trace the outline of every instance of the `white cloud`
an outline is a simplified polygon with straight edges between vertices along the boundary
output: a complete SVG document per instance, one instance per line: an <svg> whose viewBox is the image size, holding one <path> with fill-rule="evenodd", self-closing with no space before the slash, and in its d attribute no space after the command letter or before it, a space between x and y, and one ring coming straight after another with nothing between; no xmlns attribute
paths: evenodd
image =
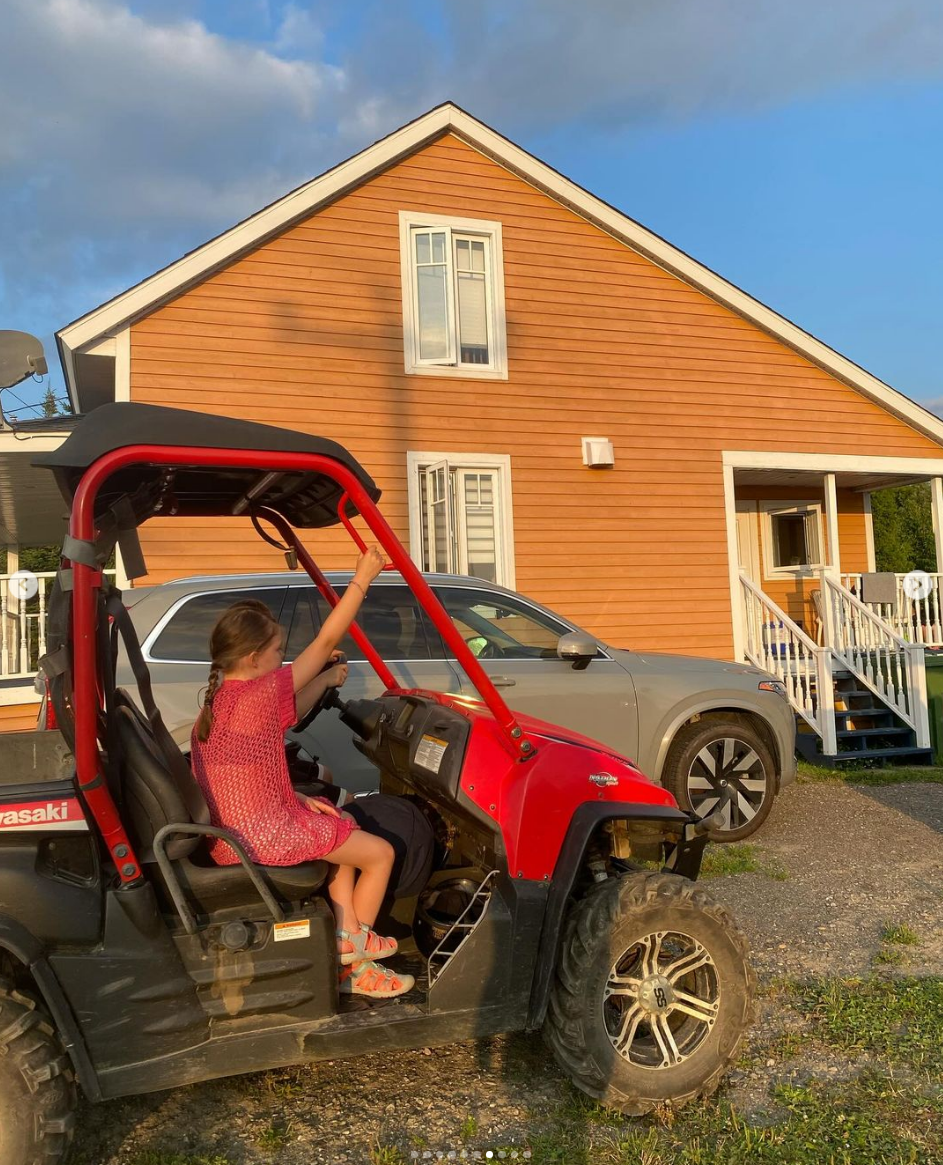
<svg viewBox="0 0 943 1165"><path fill-rule="evenodd" d="M218 36L194 19L148 20L113 0L5 0L0 48L0 264L0 317L28 330L55 327L265 204L324 167L337 149L332 125L347 82L341 69L310 60L284 59L269 50ZM23 317L24 300L34 308L37 323Z"/></svg>
<svg viewBox="0 0 943 1165"><path fill-rule="evenodd" d="M438 75L460 99L474 102L480 115L538 131L596 116L611 128L633 122L723 111L743 112L814 95L838 87L878 81L913 81L943 76L943 6L936 0L827 0L791 0L786 4L753 0L582 0L447 0L451 47Z"/></svg>
<svg viewBox="0 0 943 1165"><path fill-rule="evenodd" d="M288 3L283 12L273 47L280 55L299 56L321 55L324 48L324 30L312 12L294 3Z"/></svg>

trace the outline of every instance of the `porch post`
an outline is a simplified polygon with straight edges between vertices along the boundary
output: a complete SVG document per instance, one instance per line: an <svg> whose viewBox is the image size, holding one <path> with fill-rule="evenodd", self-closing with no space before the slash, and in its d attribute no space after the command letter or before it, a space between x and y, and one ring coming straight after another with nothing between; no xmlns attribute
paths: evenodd
<svg viewBox="0 0 943 1165"><path fill-rule="evenodd" d="M124 590L130 588L132 584L126 573L121 552L120 547L116 545L115 550L115 566L116 570L115 585L119 590Z"/></svg>
<svg viewBox="0 0 943 1165"><path fill-rule="evenodd" d="M2 666L0 672L5 675L19 671L20 611L19 597L9 589L8 579L3 579L2 586L3 592L0 607L2 611ZM6 572L8 576L19 571L19 543L7 543L6 548Z"/></svg>
<svg viewBox="0 0 943 1165"><path fill-rule="evenodd" d="M936 553L936 571L939 575L943 571L943 478L938 476L931 479L932 518Z"/></svg>
<svg viewBox="0 0 943 1165"><path fill-rule="evenodd" d="M731 609L733 649L733 659L740 662L746 660L744 627L745 615L740 576L737 534L736 498L734 470L732 466L723 465L723 474L725 514Z"/></svg>
<svg viewBox="0 0 943 1165"><path fill-rule="evenodd" d="M840 553L838 531L838 511L835 473L827 473L824 477L824 486L825 508L827 539L828 543L826 563L829 574L839 582L841 574Z"/></svg>
<svg viewBox="0 0 943 1165"><path fill-rule="evenodd" d="M863 493L863 505L865 520L865 529L867 564L868 571L875 572L877 568L876 563L873 520L871 497L871 491Z"/></svg>

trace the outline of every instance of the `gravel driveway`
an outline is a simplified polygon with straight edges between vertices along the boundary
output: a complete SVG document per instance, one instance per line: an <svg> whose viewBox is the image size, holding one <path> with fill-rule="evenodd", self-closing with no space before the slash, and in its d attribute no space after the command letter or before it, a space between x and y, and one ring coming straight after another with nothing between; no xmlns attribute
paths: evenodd
<svg viewBox="0 0 943 1165"><path fill-rule="evenodd" d="M749 936L759 973L797 977L810 974L853 975L865 973L880 948L883 927L908 924L920 935L920 944L912 948L907 968L916 974L943 974L943 785L930 783L868 787L812 782L793 786L782 793L774 812L756 838L757 850L779 862L788 876L782 882L760 875L741 875L710 880L710 888L733 911Z"/></svg>
<svg viewBox="0 0 943 1165"><path fill-rule="evenodd" d="M537 1037L512 1036L430 1050L399 1053L216 1082L80 1110L75 1159L85 1165L228 1165L395 1162L423 1149L526 1145L535 1117L572 1103L573 1093ZM786 789L755 848L786 872L782 881L761 874L740 874L710 880L709 888L733 910L750 938L761 978L815 974L853 975L865 973L880 948L883 927L906 923L918 933L920 944L907 948L907 974L940 974L943 969L943 785L919 784L866 788L815 782ZM402 1156L380 1147L396 1143Z"/></svg>

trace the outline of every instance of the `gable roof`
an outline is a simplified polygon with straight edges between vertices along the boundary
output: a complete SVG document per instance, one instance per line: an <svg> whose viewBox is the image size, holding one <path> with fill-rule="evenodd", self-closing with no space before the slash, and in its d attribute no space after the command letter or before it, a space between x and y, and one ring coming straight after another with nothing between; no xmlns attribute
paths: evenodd
<svg viewBox="0 0 943 1165"><path fill-rule="evenodd" d="M107 353L116 333L240 256L445 134L454 134L475 149L672 274L742 316L920 432L943 445L943 421L651 231L577 185L451 102L438 106L288 194L63 328L56 336L67 384L76 408L74 357L79 351Z"/></svg>

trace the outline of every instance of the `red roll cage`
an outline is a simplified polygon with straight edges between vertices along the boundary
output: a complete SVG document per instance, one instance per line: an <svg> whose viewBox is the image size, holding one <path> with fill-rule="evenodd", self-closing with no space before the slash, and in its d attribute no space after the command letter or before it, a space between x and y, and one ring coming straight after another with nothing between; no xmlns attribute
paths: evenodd
<svg viewBox="0 0 943 1165"><path fill-rule="evenodd" d="M517 761L527 760L535 749L422 575L360 481L348 467L323 454L138 444L119 448L102 455L86 469L75 491L68 530L74 540L91 543L95 537L95 504L98 492L112 474L131 465L257 469L261 472L318 473L331 479L344 490L337 515L361 550L365 546L346 513L349 502L353 504L389 559L391 568L400 573L474 685L501 730L505 745ZM102 585L102 571L73 560L73 700L75 723L75 759L78 785L114 861L123 885L140 879L140 867L105 780L96 729L101 705L98 682L95 591ZM339 598L284 516L261 505L254 514L275 526L328 603L335 606ZM399 689L395 679L360 627L353 625L350 632L388 691Z"/></svg>

